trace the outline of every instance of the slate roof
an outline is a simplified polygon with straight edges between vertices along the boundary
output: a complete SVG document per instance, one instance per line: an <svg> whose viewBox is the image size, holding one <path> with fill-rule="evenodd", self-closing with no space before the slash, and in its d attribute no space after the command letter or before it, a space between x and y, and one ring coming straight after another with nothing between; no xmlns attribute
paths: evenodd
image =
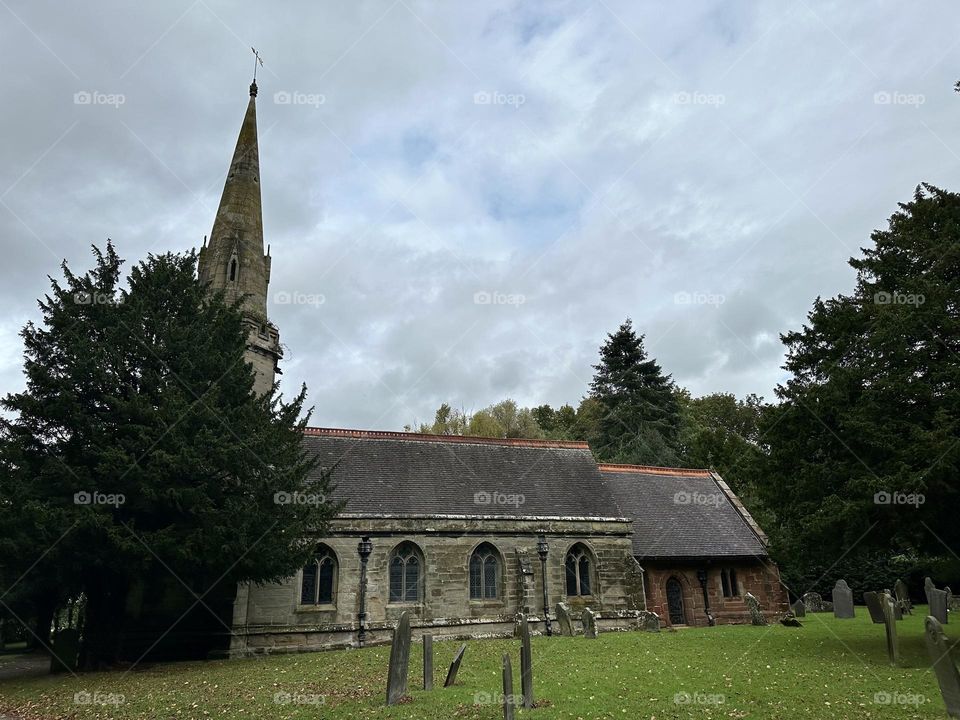
<svg viewBox="0 0 960 720"><path fill-rule="evenodd" d="M334 485L333 499L346 501L343 515L532 517L601 518L624 518L586 443L428 435L411 433L311 428L305 430L304 447L319 457L319 467L329 467Z"/></svg>
<svg viewBox="0 0 960 720"><path fill-rule="evenodd" d="M767 556L767 551L759 536L763 533L738 499L719 477L707 470L676 469L626 465L600 465L601 472L616 496L621 511L633 520L633 543L635 556L642 558L670 558Z"/></svg>

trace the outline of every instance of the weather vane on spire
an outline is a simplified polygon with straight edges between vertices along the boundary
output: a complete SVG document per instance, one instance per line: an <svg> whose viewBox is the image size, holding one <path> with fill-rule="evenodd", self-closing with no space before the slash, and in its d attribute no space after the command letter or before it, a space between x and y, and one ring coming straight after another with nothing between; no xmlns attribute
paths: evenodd
<svg viewBox="0 0 960 720"><path fill-rule="evenodd" d="M263 66L263 62L258 52L255 48L251 46L251 50L255 56L255 60L253 81L256 82L256 76L258 64L262 67Z"/></svg>

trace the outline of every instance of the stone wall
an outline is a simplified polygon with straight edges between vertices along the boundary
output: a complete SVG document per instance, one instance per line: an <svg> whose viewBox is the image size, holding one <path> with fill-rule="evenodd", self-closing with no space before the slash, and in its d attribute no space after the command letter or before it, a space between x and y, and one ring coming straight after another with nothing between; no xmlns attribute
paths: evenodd
<svg viewBox="0 0 960 720"><path fill-rule="evenodd" d="M771 617L788 610L787 592L781 583L778 568L770 560L736 559L726 562L721 559L712 559L709 564L692 561L676 562L646 560L642 562L645 574L647 608L658 614L664 625L671 625L668 609L666 586L670 577L679 580L683 591L683 603L687 625L702 626L709 624L706 615L702 588L697 576L697 571L702 568L707 570L707 589L711 612L717 624L730 624L751 623L750 612L742 597L748 592L757 597L765 614ZM739 594L735 597L724 598L720 570L733 568L736 572Z"/></svg>
<svg viewBox="0 0 960 720"><path fill-rule="evenodd" d="M628 627L637 604L638 571L624 572L624 568L637 567L631 555L630 523L625 521L596 521L579 519L410 518L353 518L342 516L332 522L330 535L319 540L335 553L338 564L333 602L328 605L308 606L299 605L300 574L277 584L239 588L234 610L234 640L231 653L300 651L356 644L358 624L360 563L357 547L361 537L369 537L374 546L367 565L367 642L387 641L390 629L404 610L409 610L415 635L428 628L434 635L455 637L511 634L516 613L524 609L537 617L533 627L542 629L543 575L536 547L538 534L543 533L549 544L547 575L550 608L563 599L578 609L587 605L599 613L601 629ZM388 564L393 548L405 540L417 545L424 561L422 600L414 603L391 603L388 597ZM468 563L473 550L486 541L500 553L498 595L496 600L470 600ZM566 598L563 561L568 549L578 542L585 544L593 556L591 597Z"/></svg>

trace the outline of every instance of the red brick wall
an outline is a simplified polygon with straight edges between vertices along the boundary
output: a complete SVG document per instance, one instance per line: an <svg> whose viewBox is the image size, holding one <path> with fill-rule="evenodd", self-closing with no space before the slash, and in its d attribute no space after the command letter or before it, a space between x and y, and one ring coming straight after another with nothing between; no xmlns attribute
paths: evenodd
<svg viewBox="0 0 960 720"><path fill-rule="evenodd" d="M741 596L748 592L757 597L764 614L771 618L787 610L788 602L786 590L780 582L779 571L771 562L736 560L726 563L714 560L708 565L699 565L688 563L671 563L647 560L641 563L645 571L645 581L647 609L657 613L663 625L670 625L666 589L667 582L672 576L680 581L683 592L684 609L687 625L706 626L708 622L704 609L703 592L697 576L697 569L707 569L707 588L711 613L718 624L730 624L747 623L751 621L749 610ZM732 598L723 598L720 570L733 568L736 572L739 596Z"/></svg>

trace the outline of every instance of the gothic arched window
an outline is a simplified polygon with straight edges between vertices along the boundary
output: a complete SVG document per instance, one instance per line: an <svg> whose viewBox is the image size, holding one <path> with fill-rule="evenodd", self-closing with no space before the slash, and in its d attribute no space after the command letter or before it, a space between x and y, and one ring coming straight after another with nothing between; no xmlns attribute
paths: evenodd
<svg viewBox="0 0 960 720"><path fill-rule="evenodd" d="M312 560L305 565L302 572L301 591L301 605L313 605L333 603L336 591L337 575L337 562L334 553L325 546L321 546Z"/></svg>
<svg viewBox="0 0 960 720"><path fill-rule="evenodd" d="M422 573L423 564L422 557L417 547L408 541L397 546L392 553L389 564L389 602L419 602L422 595Z"/></svg>
<svg viewBox="0 0 960 720"><path fill-rule="evenodd" d="M570 596L588 596L592 594L592 558L588 549L583 544L577 543L567 553L565 560L566 594Z"/></svg>
<svg viewBox="0 0 960 720"><path fill-rule="evenodd" d="M470 557L469 568L470 600L477 600L496 599L499 594L498 588L499 584L499 555L493 546L488 543L483 543L476 548Z"/></svg>
<svg viewBox="0 0 960 720"><path fill-rule="evenodd" d="M229 279L231 282L236 281L237 269L237 262L236 258L232 258L229 265Z"/></svg>

